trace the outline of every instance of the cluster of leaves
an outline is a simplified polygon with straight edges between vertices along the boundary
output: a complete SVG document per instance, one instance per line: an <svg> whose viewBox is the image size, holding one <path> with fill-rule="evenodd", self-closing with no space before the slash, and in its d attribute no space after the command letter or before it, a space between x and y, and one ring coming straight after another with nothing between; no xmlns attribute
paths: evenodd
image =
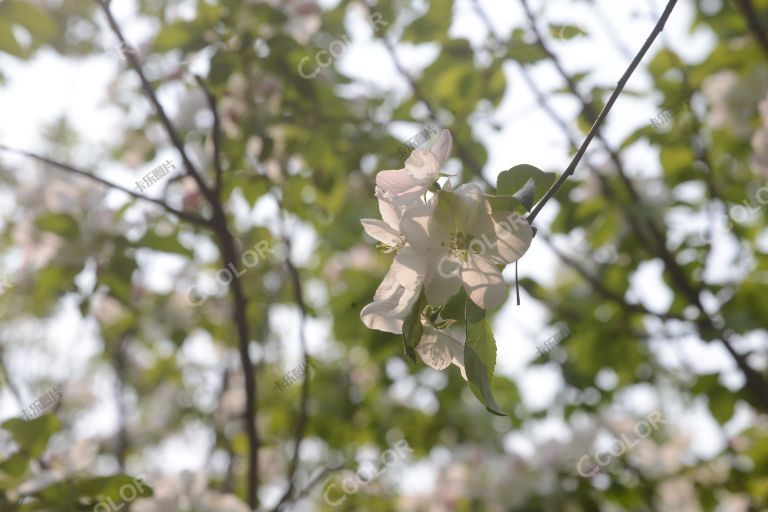
<svg viewBox="0 0 768 512"><path fill-rule="evenodd" d="M145 498L153 495L151 487L143 485L136 486L133 477L123 474L118 474L106 477L90 477L74 476L51 483L42 482L36 488L28 490L21 495L17 494L13 502L7 493L0 494L0 509L4 512L24 512L58 510L77 510L92 509L100 503L117 505L121 508L127 504L121 492L127 485L133 488L131 496L135 498ZM30 420L15 418L7 420L0 424L0 428L11 436L17 448L0 462L0 489L13 489L24 483L34 479L36 472L33 466L39 465L49 443L50 438L60 430L61 422L55 414L48 413Z"/></svg>

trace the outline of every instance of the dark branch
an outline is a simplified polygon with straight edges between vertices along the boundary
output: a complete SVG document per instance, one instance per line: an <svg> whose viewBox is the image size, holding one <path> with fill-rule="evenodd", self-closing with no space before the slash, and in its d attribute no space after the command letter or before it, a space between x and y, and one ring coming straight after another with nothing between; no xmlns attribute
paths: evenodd
<svg viewBox="0 0 768 512"><path fill-rule="evenodd" d="M736 4L741 11L745 18L750 31L753 36L765 54L768 56L768 34L760 22L751 0L734 0Z"/></svg>
<svg viewBox="0 0 768 512"><path fill-rule="evenodd" d="M202 217L175 208L160 200L142 195L120 185L113 183L98 176L76 168L68 164L56 161L47 157L26 151L10 148L0 144L0 150L25 156L52 166L61 170L82 176L101 184L109 188L121 191L137 199L152 203L157 205L181 219L200 226L210 227L210 221Z"/></svg>
<svg viewBox="0 0 768 512"><path fill-rule="evenodd" d="M214 191L217 197L220 197L222 182L223 169L221 159L220 136L221 138L220 118L215 98L206 85L202 77L195 75L195 78L206 96L211 113L213 117L212 138L213 148L213 159L215 171L215 180Z"/></svg>
<svg viewBox="0 0 768 512"><path fill-rule="evenodd" d="M152 85L146 77L135 53L127 50L124 54L127 60L140 79L142 87L153 106L160 120L172 143L180 154L188 174L194 179L203 195L213 204L214 196L211 190L204 181L201 175L191 161L184 147L182 140L159 101ZM104 0L96 0L102 8L111 29L123 47L130 47L125 39L123 34L110 9L109 3Z"/></svg>
<svg viewBox="0 0 768 512"><path fill-rule="evenodd" d="M609 113L634 71L640 63L657 36L661 33L665 24L678 0L669 0L664 12L649 36L617 84L617 86L598 116L582 144L567 169L552 186L527 217L531 224L545 204L554 196L568 177L573 174L581 159ZM521 0L526 12L532 15L527 0Z"/></svg>

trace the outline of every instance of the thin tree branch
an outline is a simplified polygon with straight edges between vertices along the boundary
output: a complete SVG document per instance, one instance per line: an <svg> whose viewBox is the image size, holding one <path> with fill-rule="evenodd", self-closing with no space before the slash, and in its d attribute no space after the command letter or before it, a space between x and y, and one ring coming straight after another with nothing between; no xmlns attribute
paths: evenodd
<svg viewBox="0 0 768 512"><path fill-rule="evenodd" d="M645 226L650 232L654 240L648 240L649 247L656 247L656 253L663 261L673 283L699 311L702 317L697 323L699 329L714 329L714 323L700 300L701 288L694 287L688 280L684 272L666 246L666 239L653 222L647 222L644 227L633 215L628 215L628 219L634 230L645 239ZM768 403L768 384L762 376L748 365L745 357L737 353L722 329L717 330L722 342L746 378L747 386L754 398L764 406ZM573 81L567 74L555 56L546 46L537 28L530 9L526 9L539 44L555 63L556 67L566 81L570 90L582 104L583 111L589 114L591 106L580 94ZM605 140L600 138L610 155L624 184L635 203L641 204L640 197L623 170L618 153L611 149ZM635 68L652 42L652 38L661 33L663 25L674 7L675 2L670 1L656 26L633 63ZM570 139L570 131L563 121L558 122L559 116L549 107L547 111ZM490 21L476 3L476 8L493 36L498 38L493 31ZM530 79L528 82L543 105L547 105L546 100ZM599 116L589 133L600 137L598 124ZM627 80L633 69L632 63L619 84ZM604 178L597 172L605 193L609 190ZM582 155L586 150L589 140L589 134L580 150ZM601 117L611 104L610 100L601 113ZM564 174L558 182L563 182L568 176ZM547 196L537 206L539 211ZM615 89L612 99L616 99L617 93ZM556 181L552 188L560 187ZM578 163L579 154L573 159ZM526 0L522 0L525 8L527 6ZM570 168L571 175L576 166ZM702 159L709 155L703 154Z"/></svg>
<svg viewBox="0 0 768 512"><path fill-rule="evenodd" d="M247 318L247 311L248 301L244 293L241 280L237 271L232 271L232 279L229 286L233 302L233 317L236 327L238 338L238 350L244 375L246 400L244 421L246 434L249 441L247 488L248 492L248 504L251 510L257 510L259 506L258 486L259 478L259 466L258 453L260 446L260 440L256 418L258 407L258 402L256 370L251 360L249 348L250 344L249 324ZM213 214L212 225L217 237L222 260L226 268L234 269L238 266L239 257L234 238L229 229L226 214L220 202L216 199L213 203Z"/></svg>
<svg viewBox="0 0 768 512"><path fill-rule="evenodd" d="M735 3L742 12L745 18L750 31L760 47L768 57L768 34L761 24L751 0L734 0Z"/></svg>
<svg viewBox="0 0 768 512"><path fill-rule="evenodd" d="M665 24L678 0L669 0L664 12L649 36L621 78L606 104L601 111L572 161L565 171L545 194L527 217L531 224L545 204L554 196L565 181L574 171L595 136L604 122L608 114L624 88L630 77L641 61L656 38L663 29ZM527 0L521 0L525 10L532 16Z"/></svg>
<svg viewBox="0 0 768 512"><path fill-rule="evenodd" d="M172 143L180 154L187 172L197 184L201 192L209 202L214 203L215 196L191 161L184 147L182 140L159 101L152 85L146 77L135 53L136 52L124 52L125 57L140 79L142 87L153 106L160 120ZM101 7L107 19L109 26L123 47L129 47L120 28L111 11L109 2L102 0L95 0Z"/></svg>
<svg viewBox="0 0 768 512"><path fill-rule="evenodd" d="M3 348L0 344L0 370L5 378L5 380L22 414L25 408L25 404L23 400L20 392L18 388L13 380L9 370L5 362Z"/></svg>
<svg viewBox="0 0 768 512"><path fill-rule="evenodd" d="M285 230L285 218L282 222L283 240L286 246L285 264L292 283L295 298L300 314L299 333L300 347L302 354L305 369L302 382L299 417L296 423L294 433L294 449L293 456L289 465L288 476L288 487L276 506L274 512L279 511L283 505L292 500L291 496L295 487L294 479L298 468L301 444L305 435L308 421L308 413L307 408L309 396L309 367L310 361L305 334L305 328L307 313L300 275L291 258L291 242L289 234ZM285 211L279 197L276 192L274 196L278 205L281 218Z"/></svg>
<svg viewBox="0 0 768 512"><path fill-rule="evenodd" d="M575 259L568 256L558 249L551 238L539 229L538 234L550 248L564 263L572 268L584 278L592 287L597 292L605 298L617 304L622 307L627 311L657 317L662 320L673 320L688 321L684 317L670 313L660 313L649 310L643 305L638 303L630 303L623 297L617 293L603 285L597 277L592 274L580 263Z"/></svg>
<svg viewBox="0 0 768 512"><path fill-rule="evenodd" d="M121 336L114 353L114 361L116 380L114 391L115 398L117 405L117 419L118 425L116 439L116 458L120 471L125 471L125 461L129 443L129 437L127 427L127 416L124 395L124 391L126 379L127 363L127 346L133 333L127 332Z"/></svg>
<svg viewBox="0 0 768 512"><path fill-rule="evenodd" d="M230 290L233 301L233 314L238 336L239 353L244 374L246 392L245 430L249 441L248 470L247 483L249 508L256 511L259 506L258 486L259 478L259 467L258 452L260 445L256 415L258 407L256 371L250 357L249 348L250 340L249 327L247 319L247 301L238 272L232 272L233 278L230 284ZM143 87L172 142L181 155L188 173L196 182L201 192L211 204L213 212L210 224L217 237L223 263L230 268L236 268L239 259L235 241L229 229L226 213L222 204L217 195L206 183L187 155L182 141L160 103L152 86L144 74L140 64L133 52L126 52L126 57L139 77ZM122 45L127 44L120 28L112 14L108 3L104 0L97 0L105 14L112 30Z"/></svg>
<svg viewBox="0 0 768 512"><path fill-rule="evenodd" d="M221 138L220 118L216 102L216 99L210 91L202 77L195 75L195 78L206 96L209 107L213 117L212 137L213 149L213 159L215 170L215 179L214 192L217 197L220 197L222 182L223 169L221 159L220 136Z"/></svg>
<svg viewBox="0 0 768 512"><path fill-rule="evenodd" d="M85 177L112 189L118 190L127 194L134 198L155 204L161 207L178 218L199 226L210 227L210 221L200 216L174 208L161 200L142 195L122 186L109 181L93 174L74 167L68 164L56 161L47 157L23 150L11 148L0 144L0 151L4 151L28 157L52 166L61 170Z"/></svg>
<svg viewBox="0 0 768 512"><path fill-rule="evenodd" d="M632 53L626 45L610 19L599 5L599 2L595 2L594 6L592 10L600 21L600 25L604 28L605 32L615 45L618 51L625 59L632 59Z"/></svg>

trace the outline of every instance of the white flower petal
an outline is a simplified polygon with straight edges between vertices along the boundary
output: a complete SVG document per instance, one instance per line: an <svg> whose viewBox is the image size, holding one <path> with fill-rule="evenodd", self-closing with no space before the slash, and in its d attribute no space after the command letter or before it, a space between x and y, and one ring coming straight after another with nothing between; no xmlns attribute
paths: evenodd
<svg viewBox="0 0 768 512"><path fill-rule="evenodd" d="M360 317L362 321L369 329L378 330L395 334L402 334L404 319L392 315L392 305L385 302L374 302L365 306L360 313Z"/></svg>
<svg viewBox="0 0 768 512"><path fill-rule="evenodd" d="M394 273L391 269L377 290L374 302L364 307L360 314L361 319L368 328L398 334L402 333L404 319L411 310L418 297L420 290L407 290L395 282L393 287Z"/></svg>
<svg viewBox="0 0 768 512"><path fill-rule="evenodd" d="M426 261L424 257L415 250L412 246L406 245L397 254L394 259L391 267L400 285L408 289L415 289L420 287L423 282L426 270Z"/></svg>
<svg viewBox="0 0 768 512"><path fill-rule="evenodd" d="M460 276L461 264L457 258L450 256L446 250L444 255L438 259L434 268L430 267L425 279L425 293L428 304L435 306L442 306L446 304L448 300L458 292L462 284Z"/></svg>
<svg viewBox="0 0 768 512"><path fill-rule="evenodd" d="M437 158L439 168L442 168L450 157L453 142L451 133L448 129L443 129L429 151Z"/></svg>
<svg viewBox="0 0 768 512"><path fill-rule="evenodd" d="M464 285L464 289L471 300L482 309L492 309L500 305L504 301L506 290L502 276L499 270L488 260L478 255L470 254L461 270L461 279Z"/></svg>
<svg viewBox="0 0 768 512"><path fill-rule="evenodd" d="M454 357L452 364L456 365L460 370L460 372L462 376L465 381L469 381L468 380L464 363L464 361L463 352L460 359L459 357Z"/></svg>
<svg viewBox="0 0 768 512"><path fill-rule="evenodd" d="M424 363L437 370L442 370L446 368L451 364L453 357L450 344L446 343L445 336L440 336L440 332L430 326L424 326L424 329L421 340L416 349Z"/></svg>
<svg viewBox="0 0 768 512"><path fill-rule="evenodd" d="M391 267L377 289L374 296L374 302L383 302L385 301L394 303L398 303L398 298L396 295L402 288L399 284L395 275Z"/></svg>
<svg viewBox="0 0 768 512"><path fill-rule="evenodd" d="M399 231L400 222L402 218L403 206L394 203L384 197L383 190L377 187L376 194L378 199L379 209L382 219L385 222L394 229Z"/></svg>
<svg viewBox="0 0 768 512"><path fill-rule="evenodd" d="M472 234L493 233L493 229L492 222L490 217L491 211L490 205L484 196L481 188L475 184L462 184L453 192L458 201L455 201L454 224L455 228L460 232Z"/></svg>
<svg viewBox="0 0 768 512"><path fill-rule="evenodd" d="M416 203L405 209L400 225L400 229L403 234L410 245L418 249L420 253L426 254L427 247L431 244L430 240L434 240L434 236L430 235L430 221L432 213L434 210L434 205L427 205L420 203Z"/></svg>
<svg viewBox="0 0 768 512"><path fill-rule="evenodd" d="M518 260L530 247L533 236L533 232L531 227L527 220L516 214L512 214L508 215L503 212L493 213L494 229L497 239L495 246L495 251L500 259L500 263L511 263Z"/></svg>
<svg viewBox="0 0 768 512"><path fill-rule="evenodd" d="M361 219L361 224L368 235L382 243L392 246L400 245L401 239L400 232L395 230L382 220L374 219Z"/></svg>
<svg viewBox="0 0 768 512"><path fill-rule="evenodd" d="M425 187L413 178L409 172L405 169L399 170L390 170L380 171L376 176L376 184L380 189L384 198L396 204L402 204L405 202L413 200L423 193Z"/></svg>
<svg viewBox="0 0 768 512"><path fill-rule="evenodd" d="M413 180L419 184L427 186L432 184L438 178L440 170L440 163L437 157L430 151L418 148L413 151L405 163L405 169Z"/></svg>

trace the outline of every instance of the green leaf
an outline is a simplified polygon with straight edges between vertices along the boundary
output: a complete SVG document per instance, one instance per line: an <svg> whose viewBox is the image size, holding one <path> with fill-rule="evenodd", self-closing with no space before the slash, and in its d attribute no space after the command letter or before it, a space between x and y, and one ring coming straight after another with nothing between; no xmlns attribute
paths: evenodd
<svg viewBox="0 0 768 512"><path fill-rule="evenodd" d="M507 49L507 56L521 64L532 64L538 62L547 58L547 54L542 49L539 45L530 43L525 40L525 32L520 29L515 29L511 35Z"/></svg>
<svg viewBox="0 0 768 512"><path fill-rule="evenodd" d="M176 232L170 235L158 235L154 230L146 232L144 236L133 245L140 248L147 248L162 252L173 253L179 254L191 258L194 252L181 244L177 237L178 233Z"/></svg>
<svg viewBox="0 0 768 512"><path fill-rule="evenodd" d="M0 53L7 53L19 57L24 56L24 51L14 36L12 29L13 28L12 24L3 19L0 19Z"/></svg>
<svg viewBox="0 0 768 512"><path fill-rule="evenodd" d="M513 196L525 186L531 178L535 184L534 201L538 201L546 192L556 180L556 174L543 171L534 166L526 164L522 164L513 167L505 171L501 172L497 178L497 191L499 195L504 195Z"/></svg>
<svg viewBox="0 0 768 512"><path fill-rule="evenodd" d="M153 49L158 52L163 52L168 51L182 47L189 42L194 35L193 30L193 24L182 21L166 25L158 34L153 44Z"/></svg>
<svg viewBox="0 0 768 512"><path fill-rule="evenodd" d="M17 452L1 462L0 463L0 472L4 473L12 477L19 479L25 475L29 466L30 458L26 453Z"/></svg>
<svg viewBox="0 0 768 512"><path fill-rule="evenodd" d="M415 348L420 342L423 331L423 326L421 322L421 313L426 304L426 300L423 290L418 299L411 310L405 318L403 326L403 333L404 347L406 358L413 363L417 363Z"/></svg>
<svg viewBox="0 0 768 512"><path fill-rule="evenodd" d="M529 211L533 208L534 198L536 187L534 180L530 178L521 189L512 196L515 198Z"/></svg>
<svg viewBox="0 0 768 512"><path fill-rule="evenodd" d="M550 33L554 38L562 40L582 36L586 36L587 32L578 26L569 24L550 24L549 27Z"/></svg>
<svg viewBox="0 0 768 512"><path fill-rule="evenodd" d="M489 412L501 416L506 416L496 403L492 393L491 386L496 360L496 345L490 324L487 319L485 311L468 299L465 312L466 324L466 342L464 352L464 364L470 388L475 395L486 407Z"/></svg>
<svg viewBox="0 0 768 512"><path fill-rule="evenodd" d="M66 214L48 213L38 216L35 222L38 229L52 232L66 239L74 239L78 237L79 233L79 227L75 219L71 216Z"/></svg>
<svg viewBox="0 0 768 512"><path fill-rule="evenodd" d="M40 416L31 420L25 420L18 418L12 418L2 423L0 427L10 432L16 442L25 453L32 457L38 457L43 454L47 445L49 439L60 427L60 422L57 416L49 413Z"/></svg>
<svg viewBox="0 0 768 512"><path fill-rule="evenodd" d="M142 478L125 475L115 475L108 477L99 477L89 478L76 482L74 486L78 495L83 496L100 497L101 500L111 499L118 503L124 501L120 495L121 488L125 494L131 496L136 495L136 498L143 497L149 497L153 495L153 491ZM133 488L134 491L128 492L129 488Z"/></svg>
<svg viewBox="0 0 768 512"><path fill-rule="evenodd" d="M430 9L427 14L416 20L407 27L403 33L402 39L404 42L421 43L430 43L443 41L449 38L448 33L450 27L453 4L453 0L430 0Z"/></svg>
<svg viewBox="0 0 768 512"><path fill-rule="evenodd" d="M528 209L516 196L500 195L495 196L487 195L485 197L494 212L501 211L507 212L514 211L517 207L521 207Z"/></svg>

